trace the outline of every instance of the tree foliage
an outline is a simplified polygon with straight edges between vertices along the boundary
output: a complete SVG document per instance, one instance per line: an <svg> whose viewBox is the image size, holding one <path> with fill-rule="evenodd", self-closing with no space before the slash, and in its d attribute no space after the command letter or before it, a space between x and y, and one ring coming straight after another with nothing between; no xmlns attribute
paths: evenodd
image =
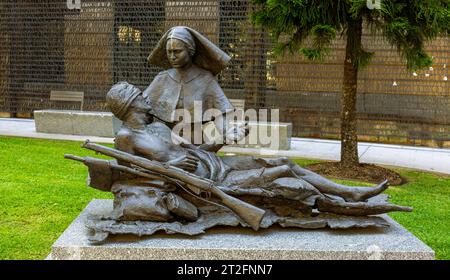
<svg viewBox="0 0 450 280"><path fill-rule="evenodd" d="M438 36L450 36L450 0L381 0L381 9L368 9L367 0L252 0L257 8L251 17L252 21L267 28L274 37L276 44L274 49L276 53L280 54L287 50L291 52L297 51L311 59L322 59L328 52L332 41L346 32L349 25L352 21L363 20L373 33L382 34L392 46L395 46L406 62L408 69L414 70L430 66L433 62L431 57L426 52L424 47L426 42L434 39ZM353 64L358 69L367 65L373 54L364 50L362 44L355 44L356 48L352 50Z"/></svg>

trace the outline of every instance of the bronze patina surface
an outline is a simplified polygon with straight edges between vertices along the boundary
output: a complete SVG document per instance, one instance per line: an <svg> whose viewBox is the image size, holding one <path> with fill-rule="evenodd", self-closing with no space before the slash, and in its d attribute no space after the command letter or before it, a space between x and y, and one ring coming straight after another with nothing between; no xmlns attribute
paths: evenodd
<svg viewBox="0 0 450 280"><path fill-rule="evenodd" d="M114 158L110 161L66 155L67 158L84 162L89 168L89 185L100 190L112 192L115 198L112 213L107 216L94 216L89 218L86 224L92 231L91 241L96 242L104 241L109 234L125 234L150 235L158 231L194 235L202 233L207 229L219 225L251 227L256 230L278 224L284 227L293 227L313 229L322 228L384 227L389 225L384 219L375 215L396 211L411 211L412 208L390 204L382 193L388 187L387 180L374 187L351 187L335 183L309 170L302 168L286 158L261 158L250 156L237 156L219 157L216 153L226 141L198 145L173 141L176 137L171 129L173 112L177 109L185 109L190 112L195 100L205 104L204 109L215 108L222 112L233 109L214 77L224 67L229 59L227 55L196 31L185 27L176 27L169 30L149 57L149 61L170 69L161 72L144 92L127 82L121 82L113 86L106 97L110 111L124 123L116 136L114 149L86 141L83 147ZM246 127L237 129L223 129L224 138L236 141L246 135Z"/></svg>

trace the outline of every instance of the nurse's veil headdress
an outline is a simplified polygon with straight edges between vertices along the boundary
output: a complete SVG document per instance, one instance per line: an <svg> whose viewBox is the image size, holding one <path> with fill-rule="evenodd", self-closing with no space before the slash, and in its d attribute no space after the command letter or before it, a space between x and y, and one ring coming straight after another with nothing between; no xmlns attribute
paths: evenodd
<svg viewBox="0 0 450 280"><path fill-rule="evenodd" d="M183 26L176 26L168 30L162 37L157 44L155 48L148 57L148 63L167 69L172 68L166 54L166 44L168 39L173 38L181 40L188 46L190 54L193 54L193 63L199 67L209 71L214 75L216 75L224 69L231 58L223 51L204 36L195 30L191 28Z"/></svg>

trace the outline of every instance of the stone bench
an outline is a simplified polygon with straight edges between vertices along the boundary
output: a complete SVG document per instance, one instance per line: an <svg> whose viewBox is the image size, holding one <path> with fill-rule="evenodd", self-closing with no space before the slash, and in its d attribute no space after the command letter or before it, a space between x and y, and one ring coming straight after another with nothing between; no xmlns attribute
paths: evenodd
<svg viewBox="0 0 450 280"><path fill-rule="evenodd" d="M37 132L57 134L80 135L106 137L114 137L121 125L121 121L114 117L112 113L108 112L95 112L71 110L39 110L34 112L34 117Z"/></svg>
<svg viewBox="0 0 450 280"><path fill-rule="evenodd" d="M288 150L291 148L292 128L292 123L266 122L248 122L249 130L249 135L237 143L232 145L226 145L231 147L252 148L261 148L273 150ZM215 129L213 123L209 123L203 127L204 137L209 141L213 141L214 138L217 141L221 141L218 131L212 134L211 131ZM230 122L231 126L236 123ZM211 139L210 135L216 136Z"/></svg>
<svg viewBox="0 0 450 280"><path fill-rule="evenodd" d="M249 130L249 135L245 138L236 144L231 146L236 146L248 148L266 148L276 150L289 150L291 147L292 127L292 123L276 122L248 122Z"/></svg>
<svg viewBox="0 0 450 280"><path fill-rule="evenodd" d="M250 131L248 136L242 141L235 145L230 145L233 146L249 148L266 148L276 150L289 150L291 146L292 128L292 123L276 122L249 122ZM229 99L235 109L245 111L245 99Z"/></svg>

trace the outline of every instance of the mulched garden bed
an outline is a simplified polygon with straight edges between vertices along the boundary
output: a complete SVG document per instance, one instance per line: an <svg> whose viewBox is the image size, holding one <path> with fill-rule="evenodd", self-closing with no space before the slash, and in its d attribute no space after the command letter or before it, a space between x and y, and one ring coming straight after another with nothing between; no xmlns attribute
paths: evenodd
<svg viewBox="0 0 450 280"><path fill-rule="evenodd" d="M387 179L390 185L396 186L404 184L407 182L401 175L394 171L378 166L371 164L361 164L355 168L351 168L344 167L338 162L327 162L323 163L314 164L307 166L308 169L317 173L321 174L322 176L340 179L345 179L372 183L377 184L382 182Z"/></svg>

